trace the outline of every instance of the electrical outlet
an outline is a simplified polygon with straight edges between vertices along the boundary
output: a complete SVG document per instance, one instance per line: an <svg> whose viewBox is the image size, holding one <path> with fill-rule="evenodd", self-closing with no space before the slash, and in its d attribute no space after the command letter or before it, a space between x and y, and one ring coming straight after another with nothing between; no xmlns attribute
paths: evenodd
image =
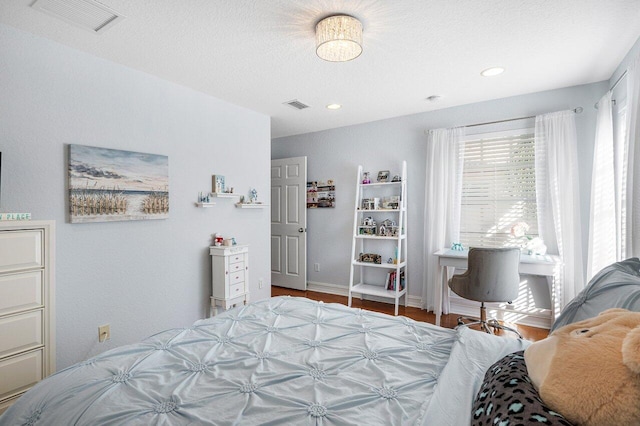
<svg viewBox="0 0 640 426"><path fill-rule="evenodd" d="M110 326L111 325L107 324L98 327L99 335L99 342L103 342L110 339L111 336L110 331Z"/></svg>
<svg viewBox="0 0 640 426"><path fill-rule="evenodd" d="M260 278L258 281L259 289L262 289L263 287L263 278Z"/></svg>
<svg viewBox="0 0 640 426"><path fill-rule="evenodd" d="M314 266L314 270L315 272L319 272L320 270L320 265L319 263L315 263Z"/></svg>

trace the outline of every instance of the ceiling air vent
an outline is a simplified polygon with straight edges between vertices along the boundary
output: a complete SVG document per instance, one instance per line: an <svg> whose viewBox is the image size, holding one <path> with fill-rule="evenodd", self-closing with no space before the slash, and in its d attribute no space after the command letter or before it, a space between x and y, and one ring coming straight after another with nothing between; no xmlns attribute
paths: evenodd
<svg viewBox="0 0 640 426"><path fill-rule="evenodd" d="M124 16L114 11L101 3L94 0L36 0L32 5L33 8L65 21L76 26L90 31L97 34L100 34L125 18Z"/></svg>
<svg viewBox="0 0 640 426"><path fill-rule="evenodd" d="M297 100L293 100L286 102L283 104L288 105L295 109L300 110L307 108L309 108L309 105L307 105Z"/></svg>

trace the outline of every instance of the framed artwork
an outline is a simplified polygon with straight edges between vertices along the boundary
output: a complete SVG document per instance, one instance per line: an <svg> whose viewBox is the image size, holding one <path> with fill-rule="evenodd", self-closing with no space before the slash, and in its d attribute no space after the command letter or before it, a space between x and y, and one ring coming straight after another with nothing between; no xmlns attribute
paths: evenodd
<svg viewBox="0 0 640 426"><path fill-rule="evenodd" d="M384 170L386 171L379 171L378 174L377 181L380 182L388 182L390 173L388 170Z"/></svg>
<svg viewBox="0 0 640 426"><path fill-rule="evenodd" d="M167 219L169 212L169 193L168 156L71 144L69 148L69 203L71 223L101 222L158 219Z"/></svg>
<svg viewBox="0 0 640 426"><path fill-rule="evenodd" d="M307 182L307 208L331 208L335 207L335 187L332 180L328 180L327 182L319 182L315 181L311 182Z"/></svg>
<svg viewBox="0 0 640 426"><path fill-rule="evenodd" d="M225 191L225 177L221 175L213 175L212 178L212 192L217 193L224 193Z"/></svg>

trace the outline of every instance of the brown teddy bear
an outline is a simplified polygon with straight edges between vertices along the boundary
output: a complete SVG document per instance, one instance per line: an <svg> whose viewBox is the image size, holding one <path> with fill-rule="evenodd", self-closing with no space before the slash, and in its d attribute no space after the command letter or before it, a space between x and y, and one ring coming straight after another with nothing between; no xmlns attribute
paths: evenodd
<svg viewBox="0 0 640 426"><path fill-rule="evenodd" d="M529 376L545 404L576 425L633 425L640 426L640 313L617 308L606 310L596 317L567 325L555 331L546 339L534 343L527 348L524 355Z"/></svg>

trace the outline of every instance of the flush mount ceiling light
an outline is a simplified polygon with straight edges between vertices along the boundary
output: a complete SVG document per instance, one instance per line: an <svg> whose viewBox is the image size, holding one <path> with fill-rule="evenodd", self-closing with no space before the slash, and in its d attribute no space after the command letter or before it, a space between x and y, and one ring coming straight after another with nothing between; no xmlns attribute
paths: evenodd
<svg viewBox="0 0 640 426"><path fill-rule="evenodd" d="M340 109L342 105L340 104L330 104L326 106L327 109L334 110Z"/></svg>
<svg viewBox="0 0 640 426"><path fill-rule="evenodd" d="M481 75L486 77L495 76L502 74L505 70L504 68L500 67L493 67L483 70L481 73Z"/></svg>
<svg viewBox="0 0 640 426"><path fill-rule="evenodd" d="M343 62L352 60L358 57L362 52L362 25L360 21L353 17L346 15L336 15L322 19L316 26L316 53L321 59L332 62Z"/></svg>

